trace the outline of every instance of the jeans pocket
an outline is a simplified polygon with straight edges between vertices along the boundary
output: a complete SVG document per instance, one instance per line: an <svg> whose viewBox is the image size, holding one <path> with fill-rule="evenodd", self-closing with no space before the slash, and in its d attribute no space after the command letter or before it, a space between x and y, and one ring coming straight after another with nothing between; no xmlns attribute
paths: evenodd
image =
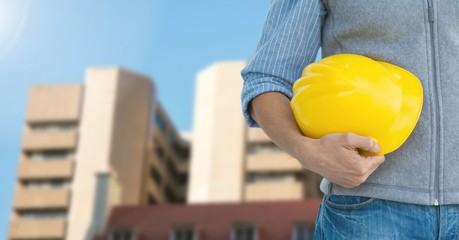
<svg viewBox="0 0 459 240"><path fill-rule="evenodd" d="M332 208L340 210L356 210L364 208L371 203L377 199L374 198L357 196L341 195L335 195L333 194L325 198L325 205Z"/></svg>

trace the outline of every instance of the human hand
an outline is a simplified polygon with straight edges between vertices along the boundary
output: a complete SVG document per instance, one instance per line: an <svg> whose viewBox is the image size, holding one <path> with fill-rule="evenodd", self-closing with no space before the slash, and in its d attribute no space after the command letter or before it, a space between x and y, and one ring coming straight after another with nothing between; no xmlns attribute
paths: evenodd
<svg viewBox="0 0 459 240"><path fill-rule="evenodd" d="M374 153L379 152L380 147L372 138L360 136L353 133L335 133L326 135L320 139L315 140L312 144L308 144L302 153L300 153L299 160L304 167L317 173L332 182L346 188L351 188L356 187L365 182L370 175L383 163L385 159L384 155L380 156L364 156L359 153L359 149Z"/></svg>

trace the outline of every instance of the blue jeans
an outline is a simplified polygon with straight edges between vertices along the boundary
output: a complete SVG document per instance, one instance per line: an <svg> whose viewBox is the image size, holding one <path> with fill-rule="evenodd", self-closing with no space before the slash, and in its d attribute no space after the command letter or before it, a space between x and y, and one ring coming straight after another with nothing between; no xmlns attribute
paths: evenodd
<svg viewBox="0 0 459 240"><path fill-rule="evenodd" d="M320 208L317 218L316 226L314 234L314 239L328 239L332 240L341 239L363 239L367 240L382 239L459 239L459 205L428 206L402 203L366 197L344 196L331 195L330 197L325 196Z"/></svg>

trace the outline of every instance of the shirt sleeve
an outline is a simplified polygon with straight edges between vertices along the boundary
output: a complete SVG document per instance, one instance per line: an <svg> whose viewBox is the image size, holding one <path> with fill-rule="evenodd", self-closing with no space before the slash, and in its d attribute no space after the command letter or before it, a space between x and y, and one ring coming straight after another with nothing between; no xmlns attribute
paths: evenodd
<svg viewBox="0 0 459 240"><path fill-rule="evenodd" d="M314 61L320 46L321 32L321 28L326 15L326 11L321 0L273 0L256 50L254 55L248 64L241 72L244 81L241 95L242 109L245 120L249 127L260 127L251 117L248 111L248 107L251 100L262 93L274 91L280 92L284 94L290 99L292 98L292 87L295 80L299 78L304 67Z"/></svg>

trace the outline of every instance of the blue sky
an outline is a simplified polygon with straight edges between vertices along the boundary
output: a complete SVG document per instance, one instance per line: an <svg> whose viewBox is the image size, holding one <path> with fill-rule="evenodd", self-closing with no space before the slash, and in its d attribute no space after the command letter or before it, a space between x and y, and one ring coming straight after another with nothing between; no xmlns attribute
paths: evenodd
<svg viewBox="0 0 459 240"><path fill-rule="evenodd" d="M124 0L69 0L65 1L47 0L0 0L0 162L1 166L0 185L0 238L6 236L10 212L14 181L16 174L28 89L33 84L82 82L86 68L93 66L121 66L147 75L155 79L159 98L178 130L191 130L194 95L194 83L196 73L212 63L221 60L248 60L255 48L270 2L269 0L220 0L177 1L141 0L132 1Z"/></svg>

